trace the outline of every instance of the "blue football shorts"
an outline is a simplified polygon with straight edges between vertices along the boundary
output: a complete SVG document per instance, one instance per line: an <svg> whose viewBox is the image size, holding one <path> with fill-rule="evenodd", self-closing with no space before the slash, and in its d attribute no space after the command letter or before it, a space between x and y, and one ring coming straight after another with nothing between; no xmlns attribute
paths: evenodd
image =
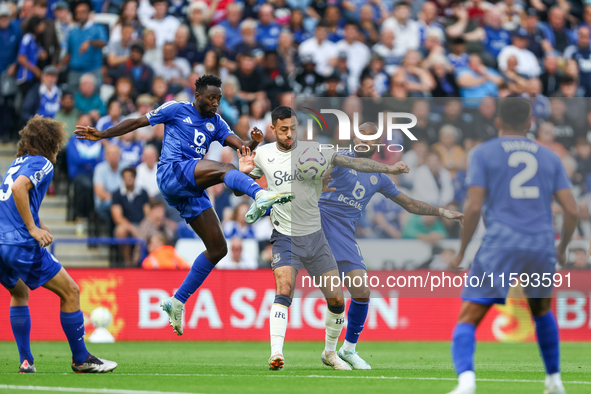
<svg viewBox="0 0 591 394"><path fill-rule="evenodd" d="M14 288L20 278L32 290L42 286L55 276L60 270L62 266L53 255L43 248L38 245L12 245L2 244L0 247L0 283L8 289Z"/></svg>
<svg viewBox="0 0 591 394"><path fill-rule="evenodd" d="M366 266L359 247L353 233L344 225L324 214L323 215L321 210L321 225L331 250L337 263L340 275L346 274L351 271L359 269L366 270Z"/></svg>

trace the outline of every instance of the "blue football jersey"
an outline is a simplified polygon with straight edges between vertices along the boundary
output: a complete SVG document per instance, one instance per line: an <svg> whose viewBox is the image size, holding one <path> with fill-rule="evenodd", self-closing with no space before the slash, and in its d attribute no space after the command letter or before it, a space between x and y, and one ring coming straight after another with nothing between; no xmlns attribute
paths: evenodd
<svg viewBox="0 0 591 394"><path fill-rule="evenodd" d="M319 201L319 207L322 214L327 214L349 227L350 231L355 231L357 222L361 217L363 211L375 193L380 193L389 198L397 197L400 193L393 181L387 175L379 173L364 173L348 168L338 166L333 169L331 176L334 180L329 185L329 187L338 189L331 192L323 192ZM344 150L339 152L339 154L355 157L355 152Z"/></svg>
<svg viewBox="0 0 591 394"><path fill-rule="evenodd" d="M182 102L170 101L145 115L152 126L161 123L165 124L165 132L160 160L163 163L175 162L203 158L207 152L211 143L216 140L223 145L226 138L233 133L225 121L217 114L210 118L202 116L190 102Z"/></svg>
<svg viewBox="0 0 591 394"><path fill-rule="evenodd" d="M466 183L468 187L477 186L486 189L483 211L488 234L495 224L501 224L519 234L530 235L545 233L550 236L554 234L551 206L553 195L559 190L571 187L571 183L558 156L545 147L524 137L513 138L507 137L498 137L490 140L473 149L470 155Z"/></svg>
<svg viewBox="0 0 591 394"><path fill-rule="evenodd" d="M11 187L14 182L19 176L23 175L30 179L34 186L29 192L30 208L36 225L40 226L38 211L53 176L53 165L49 160L42 156L36 156L26 155L21 157L16 158L8 169L4 178L4 181L0 187L0 214L2 218L0 221L0 244L24 245L31 244L37 244L37 241L31 237L16 207L12 193Z"/></svg>

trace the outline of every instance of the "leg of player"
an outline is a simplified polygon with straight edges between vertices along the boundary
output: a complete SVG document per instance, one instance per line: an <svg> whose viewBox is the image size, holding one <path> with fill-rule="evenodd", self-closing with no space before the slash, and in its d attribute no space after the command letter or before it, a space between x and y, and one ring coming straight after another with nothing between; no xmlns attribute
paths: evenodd
<svg viewBox="0 0 591 394"><path fill-rule="evenodd" d="M60 296L60 317L62 328L68 340L72 353L72 370L78 373L103 373L112 371L117 367L117 363L111 361L100 359L90 354L86 348L84 340L85 335L83 314L80 308L80 291L78 286L69 275L63 267L56 275L42 286Z"/></svg>
<svg viewBox="0 0 591 394"><path fill-rule="evenodd" d="M213 269L216 264L227 254L227 243L223 233L219 219L213 208L208 208L189 224L205 244L206 250L197 257L184 281L173 297L164 299L160 304L164 311L169 315L170 323L177 335L183 335L183 319L184 305L190 296L196 292Z"/></svg>
<svg viewBox="0 0 591 394"><path fill-rule="evenodd" d="M338 370L351 370L351 367L338 356L336 349L338 342L345 320L345 316L344 312L345 308L344 299L340 281L338 269L334 269L314 278L316 283L320 283L320 287L326 299L328 309L325 316L325 348L320 358L324 364ZM335 276L338 280L338 285L333 287L337 281L331 281Z"/></svg>
<svg viewBox="0 0 591 394"><path fill-rule="evenodd" d="M281 266L273 270L276 284L276 294L274 302L270 312L270 330L271 356L269 360L269 370L279 370L283 368L285 360L283 354L283 349L288 321L288 309L291 304L293 296L293 286L297 274L297 270L290 266Z"/></svg>
<svg viewBox="0 0 591 394"><path fill-rule="evenodd" d="M30 347L30 339L31 323L30 314L28 306L29 293L29 289L20 278L15 287L7 290L11 293L10 310L10 320L12 329L18 348L21 364L19 370L20 373L35 373L34 359Z"/></svg>
<svg viewBox="0 0 591 394"><path fill-rule="evenodd" d="M537 339L539 346L541 355L546 369L546 376L545 383L546 389L545 394L565 394L565 389L561 380L560 367L559 333L556 320L554 314L551 310L551 298L546 298L542 299L527 299L535 322Z"/></svg>
<svg viewBox="0 0 591 394"><path fill-rule="evenodd" d="M476 380L474 371L475 333L476 328L484 317L489 309L491 305L480 304L468 301L464 301L462 305L458 322L454 328L451 348L452 358L455 370L458 375L458 386L448 394L474 394L476 386Z"/></svg>
<svg viewBox="0 0 591 394"><path fill-rule="evenodd" d="M231 164L208 160L200 160L195 167L195 182L204 190L216 184L223 183L229 188L240 193L248 195L255 200L246 215L246 223L253 223L258 219L264 215L268 208L275 204L280 204L288 202L294 197L293 193L278 193L264 190L250 177L246 174L238 170L235 166Z"/></svg>
<svg viewBox="0 0 591 394"><path fill-rule="evenodd" d="M369 305L370 291L365 279L368 271L361 269L357 269L346 273L345 284L351 294L351 301L347 316L347 323L346 336L343 345L338 352L339 357L351 365L355 369L371 369L370 365L357 354L356 349L356 345L360 335L362 333L368 313Z"/></svg>

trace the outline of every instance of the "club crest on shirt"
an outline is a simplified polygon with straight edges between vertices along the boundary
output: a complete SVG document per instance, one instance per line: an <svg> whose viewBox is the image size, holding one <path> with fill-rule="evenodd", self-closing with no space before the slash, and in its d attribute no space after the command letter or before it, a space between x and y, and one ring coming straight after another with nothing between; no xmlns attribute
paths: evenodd
<svg viewBox="0 0 591 394"><path fill-rule="evenodd" d="M372 185L376 185L378 182L377 176L373 175L370 177L370 181Z"/></svg>
<svg viewBox="0 0 591 394"><path fill-rule="evenodd" d="M211 132L213 132L215 130L215 126L211 123L209 121L206 125L207 130Z"/></svg>
<svg viewBox="0 0 591 394"><path fill-rule="evenodd" d="M35 172L34 177L37 182L40 182L43 178L45 174L46 173L42 170L38 170L40 171Z"/></svg>

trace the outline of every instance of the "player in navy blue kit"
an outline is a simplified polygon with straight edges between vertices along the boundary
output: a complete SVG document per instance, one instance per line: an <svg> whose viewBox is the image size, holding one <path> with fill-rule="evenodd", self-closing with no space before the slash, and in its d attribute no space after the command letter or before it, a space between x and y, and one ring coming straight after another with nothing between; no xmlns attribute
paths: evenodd
<svg viewBox="0 0 591 394"><path fill-rule="evenodd" d="M338 353L339 357L347 362L355 369L371 369L368 363L359 357L355 349L366 319L369 306L370 290L363 279L354 283L362 283L360 287L350 286L356 277L363 278L367 273L365 264L355 237L356 226L367 204L376 193L380 193L397 203L407 211L412 214L441 216L451 219L461 220L463 215L458 212L449 211L411 198L398 190L395 184L387 175L378 173L363 173L337 165L325 180L325 186L319 202L322 227L339 268L340 274L350 277L351 281L345 280L352 297L348 313L348 322L345 341ZM371 158L377 149L371 140L362 140L356 137L353 142L355 146L365 145L369 147L369 151L339 151L340 154L356 157ZM362 135L374 135L377 131L375 124L367 122L358 127Z"/></svg>
<svg viewBox="0 0 591 394"><path fill-rule="evenodd" d="M559 339L557 323L551 308L552 281L556 263L564 265L567 247L577 223L577 208L571 189L571 184L558 156L547 148L525 137L526 131L530 129L531 104L524 98L505 98L500 101L496 127L500 130L499 137L488 141L475 148L471 153L466 181L468 188L464 213L465 220L460 249L451 266L451 270L457 270L480 219L483 206L486 232L468 275L468 285L462 289L463 303L452 340L452 358L460 383L450 394L470 394L475 392L476 383L474 369L475 329L494 303L504 304L512 277L526 275L522 283L535 323L537 339L546 370L545 394L564 394L565 390L560 377L559 360ZM559 246L555 248L552 210L551 205L553 196L562 207L564 220ZM476 286L475 276L479 282L483 275L487 278L481 286Z"/></svg>
<svg viewBox="0 0 591 394"><path fill-rule="evenodd" d="M28 305L29 291L42 286L57 294L60 298L60 316L61 324L72 351L72 369L79 373L98 373L112 371L118 365L114 362L98 359L90 354L84 345L84 318L80 308L80 297L79 288L57 260L44 248L52 244L52 236L48 228L39 218L39 208L53 176L53 164L65 138L65 131L60 123L51 119L35 115L20 133L21 139L17 148L17 156L8 169L0 189L0 276L0 283L11 293L10 310L10 321L20 355L20 373L36 373L33 356L30 347L31 320Z"/></svg>
<svg viewBox="0 0 591 394"><path fill-rule="evenodd" d="M183 334L182 319L185 302L199 287L215 266L227 253L227 244L218 218L204 189L223 182L228 188L256 199L246 215L246 222L252 223L265 214L270 206L291 201L293 193L277 193L263 190L248 174L254 169L254 149L263 139L262 133L256 128L251 131L252 140L246 143L234 134L226 123L216 112L221 100L221 80L213 75L205 75L197 80L194 103L170 101L140 118L126 120L103 131L84 126L77 127L78 138L94 140L119 136L149 125L166 124L162 150L157 172L158 185L163 196L170 206L176 208L205 244L206 251L198 256L185 280L173 297L163 300L161 306L169 316L172 327L179 336ZM231 164L203 159L213 140L237 150L241 150L239 170Z"/></svg>

